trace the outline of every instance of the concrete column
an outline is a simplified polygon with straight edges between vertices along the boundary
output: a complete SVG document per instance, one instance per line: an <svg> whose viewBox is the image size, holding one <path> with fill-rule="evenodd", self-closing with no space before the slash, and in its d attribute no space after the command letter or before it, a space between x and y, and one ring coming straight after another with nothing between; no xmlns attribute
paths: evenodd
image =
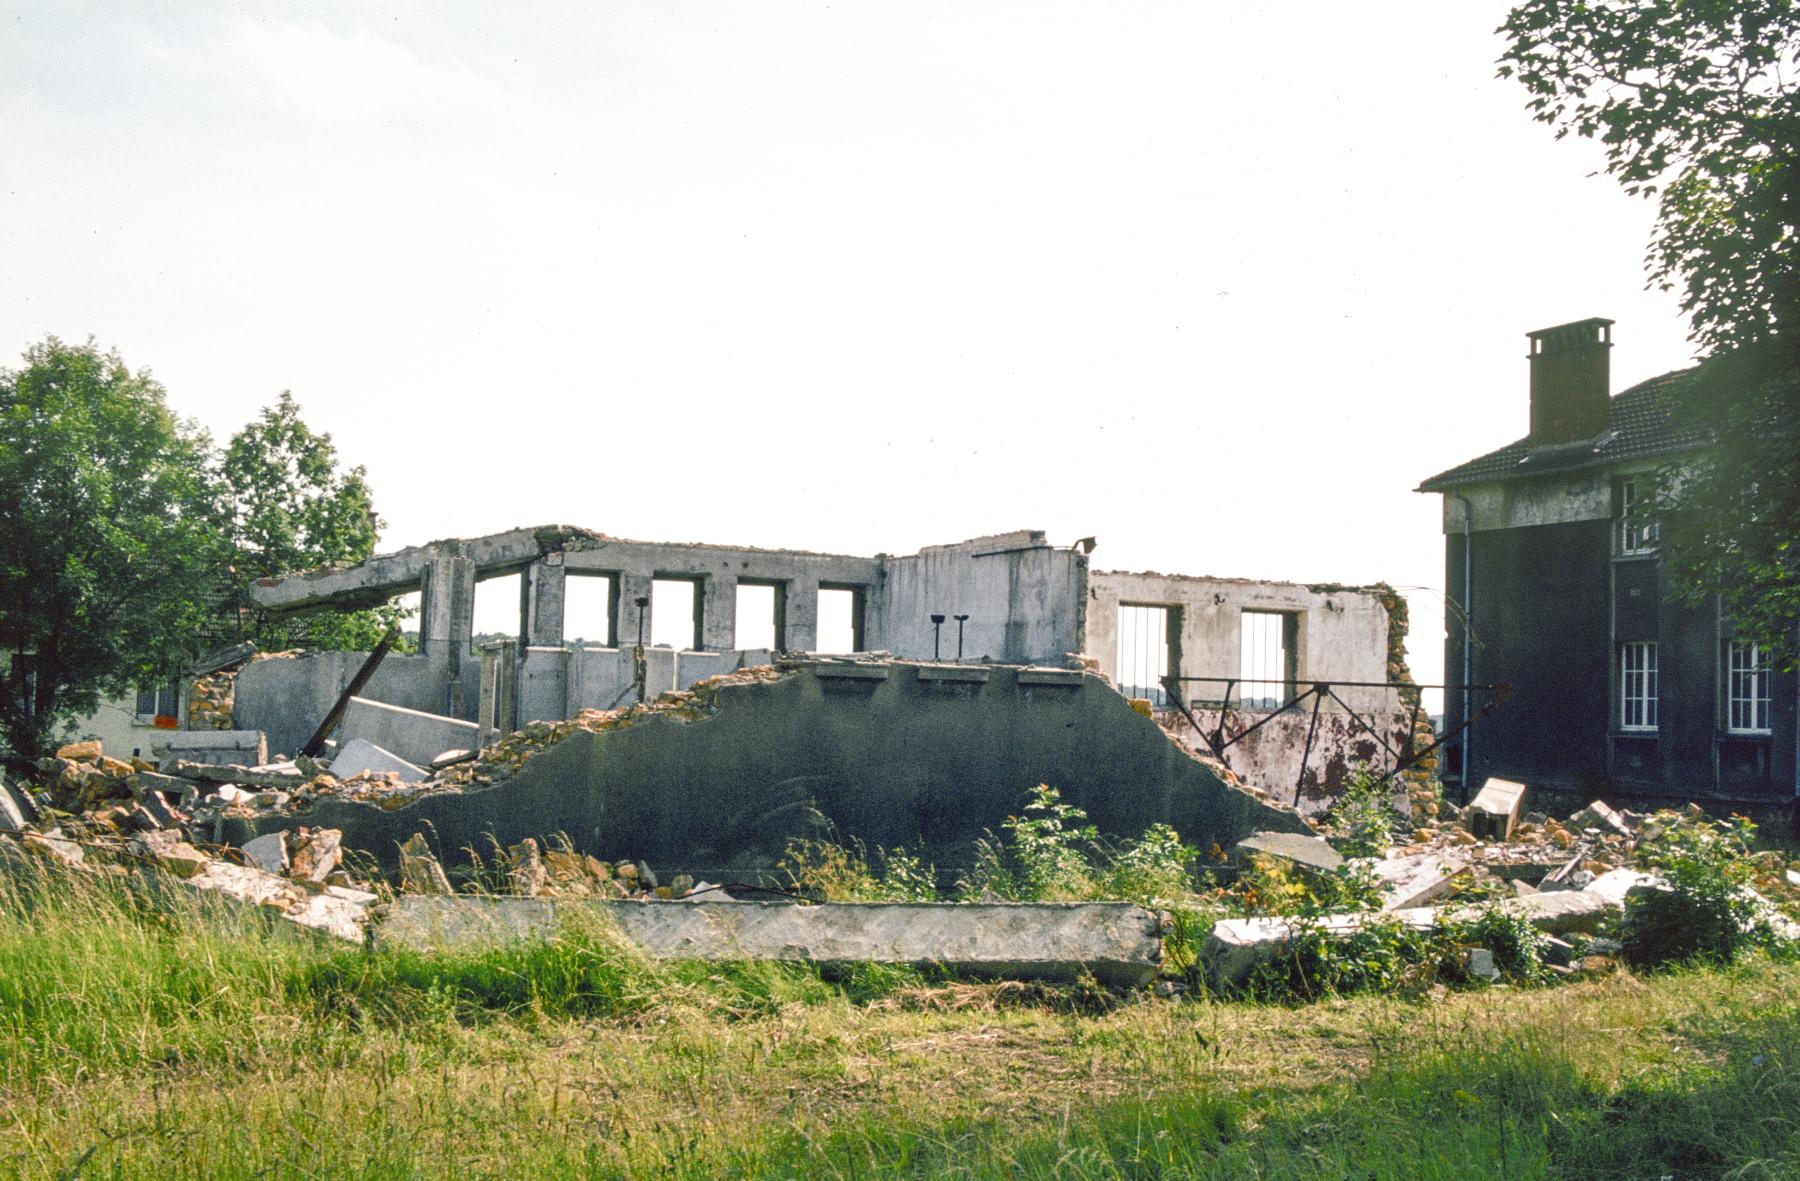
<svg viewBox="0 0 1800 1181"><path fill-rule="evenodd" d="M734 646L735 636L736 577L732 575L709 575L704 579L698 592L702 597L701 614L702 626L699 644L703 650L718 652L730 651Z"/></svg>
<svg viewBox="0 0 1800 1181"><path fill-rule="evenodd" d="M521 580L524 603L524 627L522 633L526 647L560 647L564 641L564 616L566 575L562 553L551 553L525 569Z"/></svg>
<svg viewBox="0 0 1800 1181"><path fill-rule="evenodd" d="M652 599L653 576L648 573L621 572L618 576L619 581L618 600L618 647L628 649L637 642L639 613L635 600L639 598ZM647 645L651 643L653 603L648 602L642 610L642 628L643 642Z"/></svg>
<svg viewBox="0 0 1800 1181"><path fill-rule="evenodd" d="M439 708L453 716L464 716L460 670L468 660L472 633L476 568L473 560L458 555L434 559L427 568L421 587L422 650L429 662L430 675L444 684Z"/></svg>
<svg viewBox="0 0 1800 1181"><path fill-rule="evenodd" d="M815 578L798 578L786 583L786 646L789 651L812 651L817 645L819 584Z"/></svg>
<svg viewBox="0 0 1800 1181"><path fill-rule="evenodd" d="M479 741L485 746L499 735L509 733L517 727L516 707L518 670L516 641L503 640L484 644L481 651L480 701L478 709Z"/></svg>

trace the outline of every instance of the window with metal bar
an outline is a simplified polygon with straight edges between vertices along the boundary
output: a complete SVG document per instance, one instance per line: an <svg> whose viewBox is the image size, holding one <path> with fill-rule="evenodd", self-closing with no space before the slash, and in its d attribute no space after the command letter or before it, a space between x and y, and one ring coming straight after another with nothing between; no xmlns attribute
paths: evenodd
<svg viewBox="0 0 1800 1181"><path fill-rule="evenodd" d="M1295 613L1246 610L1241 615L1239 699L1242 707L1248 709L1277 709L1293 698L1296 675L1295 653L1298 621Z"/></svg>
<svg viewBox="0 0 1800 1181"><path fill-rule="evenodd" d="M1771 732L1771 681L1769 665L1758 644L1734 641L1728 643L1727 666L1727 728L1730 733L1761 734Z"/></svg>
<svg viewBox="0 0 1800 1181"><path fill-rule="evenodd" d="M1658 655L1656 642L1628 642L1620 646L1621 729L1629 731L1650 732L1658 729Z"/></svg>
<svg viewBox="0 0 1800 1181"><path fill-rule="evenodd" d="M1162 685L1163 678L1170 673L1169 607L1121 603L1118 619L1116 663L1118 689L1127 697L1147 700L1159 707L1167 704L1167 694Z"/></svg>

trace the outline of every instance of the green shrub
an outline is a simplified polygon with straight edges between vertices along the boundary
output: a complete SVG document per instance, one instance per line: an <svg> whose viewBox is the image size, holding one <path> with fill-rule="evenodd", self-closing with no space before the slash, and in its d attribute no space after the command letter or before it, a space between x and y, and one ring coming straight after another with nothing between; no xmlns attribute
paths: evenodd
<svg viewBox="0 0 1800 1181"><path fill-rule="evenodd" d="M1254 998L1285 1003L1305 1003L1325 996L1375 990L1391 991L1420 982L1420 977L1435 974L1424 969L1440 960L1440 947L1433 936L1388 916L1372 916L1355 931L1344 935L1329 931L1321 915L1291 918L1292 936L1275 956L1256 965L1242 990Z"/></svg>
<svg viewBox="0 0 1800 1181"><path fill-rule="evenodd" d="M1467 948L1480 947L1492 953L1496 967L1504 979L1520 983L1538 982L1548 975L1544 960L1544 953L1548 945L1547 937L1535 928L1528 919L1498 906L1490 906L1471 918L1460 921L1445 921L1440 930L1441 938L1456 947L1457 952ZM1452 967L1460 967L1463 957L1459 953L1452 958Z"/></svg>
<svg viewBox="0 0 1800 1181"><path fill-rule="evenodd" d="M1199 857L1198 850L1183 843L1179 834L1170 825L1152 824L1137 840L1125 844L1108 855L1100 875L1099 892L1101 896L1150 904L1165 903L1191 894L1194 886L1194 868Z"/></svg>
<svg viewBox="0 0 1800 1181"><path fill-rule="evenodd" d="M1744 816L1717 822L1698 812L1682 813L1665 810L1657 813L1638 835L1637 858L1640 868L1655 873L1668 888L1633 890L1618 928L1626 961L1642 967L1695 960L1728 963L1750 948L1773 938L1748 888L1756 870L1749 853L1756 826Z"/></svg>
<svg viewBox="0 0 1800 1181"><path fill-rule="evenodd" d="M1256 853L1231 887L1222 896L1244 915L1284 915L1317 916L1326 914L1378 910L1382 904L1380 884L1371 865L1365 862L1347 862L1331 872L1307 869L1285 859Z"/></svg>
<svg viewBox="0 0 1800 1181"><path fill-rule="evenodd" d="M1032 790L1021 815L1010 817L1002 824L1005 838L984 837L976 843L976 862L957 887L964 898L991 896L1018 901L1080 900L1095 896L1095 873L1087 851L1092 849L1099 835L1081 808L1062 802L1058 790L1042 783Z"/></svg>
<svg viewBox="0 0 1800 1181"><path fill-rule="evenodd" d="M1391 802L1393 789L1391 783L1376 774L1368 764L1361 764L1351 769L1346 776L1344 792L1328 814L1327 821L1338 834L1337 849L1347 857L1382 857L1391 843L1393 826L1399 818Z"/></svg>
<svg viewBox="0 0 1800 1181"><path fill-rule="evenodd" d="M877 847L872 857L880 869L871 864L871 856L859 841L848 847L827 840L791 839L778 864L794 891L821 902L869 901L927 902L937 900L936 867L902 848L890 850Z"/></svg>

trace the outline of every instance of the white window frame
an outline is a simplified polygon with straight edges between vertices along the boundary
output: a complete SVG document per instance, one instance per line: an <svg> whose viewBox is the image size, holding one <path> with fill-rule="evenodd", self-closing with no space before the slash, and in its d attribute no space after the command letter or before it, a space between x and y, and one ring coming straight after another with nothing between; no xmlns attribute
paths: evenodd
<svg viewBox="0 0 1800 1181"><path fill-rule="evenodd" d="M1660 530L1656 521L1645 519L1637 493L1637 480L1627 479L1620 484L1619 544L1622 555L1638 555L1654 553L1658 546Z"/></svg>
<svg viewBox="0 0 1800 1181"><path fill-rule="evenodd" d="M1752 734L1764 735L1772 733L1771 684L1771 667L1759 645L1734 640L1727 643L1726 692L1726 732L1733 734Z"/></svg>
<svg viewBox="0 0 1800 1181"><path fill-rule="evenodd" d="M134 705L135 719L144 724L150 724L156 717L163 716L180 717L180 706L181 686L178 679L172 679L161 684L149 687L140 687L137 691L137 700ZM148 713L140 709L147 694L152 708ZM171 708L165 713L157 708L167 703Z"/></svg>
<svg viewBox="0 0 1800 1181"><path fill-rule="evenodd" d="M1658 644L1652 640L1621 643L1619 653L1620 729L1632 733L1655 733L1658 729Z"/></svg>

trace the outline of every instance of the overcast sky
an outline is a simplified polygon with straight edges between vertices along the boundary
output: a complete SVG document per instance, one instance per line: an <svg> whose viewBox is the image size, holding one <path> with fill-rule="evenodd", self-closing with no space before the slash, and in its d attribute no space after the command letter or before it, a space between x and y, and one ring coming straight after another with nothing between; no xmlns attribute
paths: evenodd
<svg viewBox="0 0 1800 1181"><path fill-rule="evenodd" d="M1527 330L1596 315L1615 318L1614 390L1687 363L1692 353L1673 296L1644 291L1642 261L1654 210L1596 174L1599 152L1529 121L1521 87L1493 78L1503 3L842 3L118 4L0 2L0 365L48 333L116 348L221 440L286 388L369 476L387 526L382 548L556 521L630 537L877 553L1029 526L1060 542L1097 535L1096 567L1410 587L1416 674L1441 679L1443 562L1437 500L1411 491L1425 477L1525 433Z"/></svg>

